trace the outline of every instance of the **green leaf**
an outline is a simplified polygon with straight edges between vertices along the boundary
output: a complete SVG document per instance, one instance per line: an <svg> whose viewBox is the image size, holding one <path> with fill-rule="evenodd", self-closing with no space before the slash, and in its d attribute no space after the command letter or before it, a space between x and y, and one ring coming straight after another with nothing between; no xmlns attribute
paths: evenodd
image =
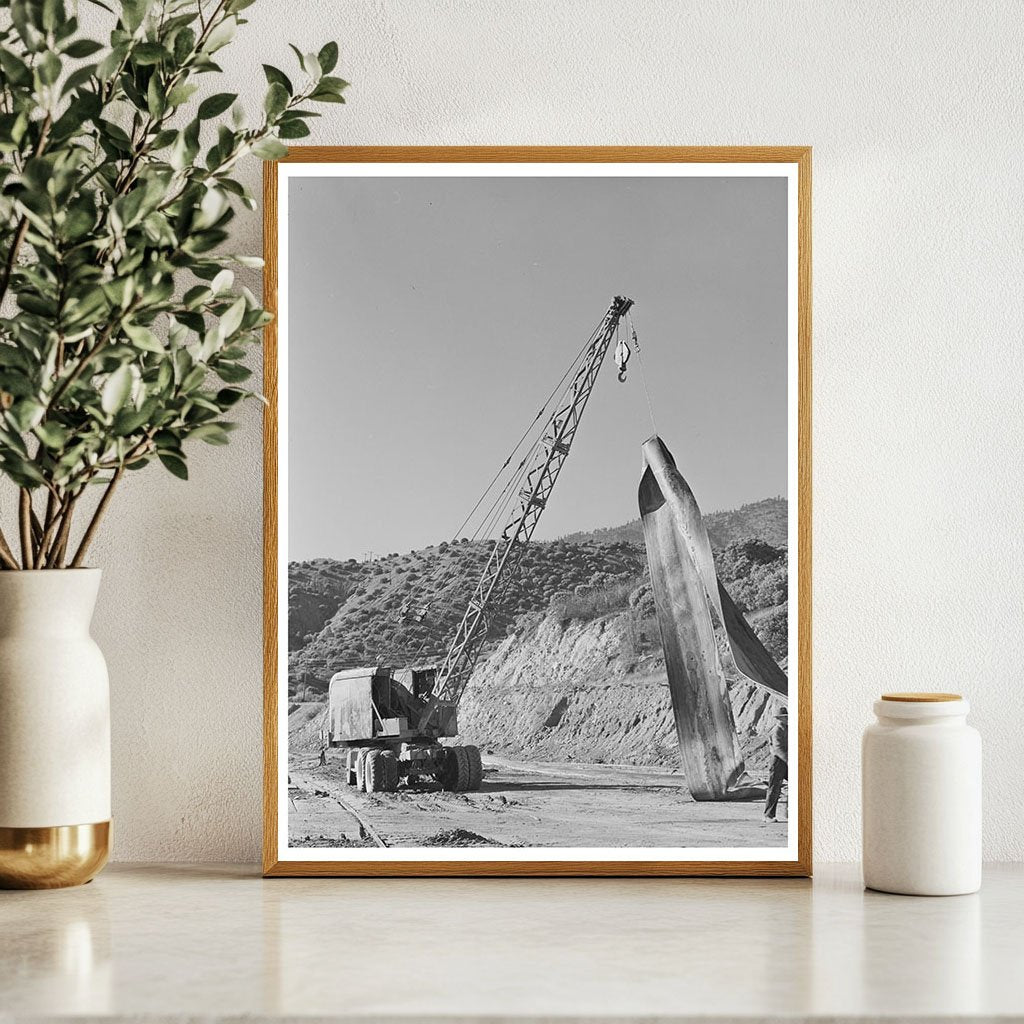
<svg viewBox="0 0 1024 1024"><path fill-rule="evenodd" d="M130 338L137 348L147 352L158 353L165 353L165 347L157 336L148 328L139 324L124 324L123 329L126 335Z"/></svg>
<svg viewBox="0 0 1024 1024"><path fill-rule="evenodd" d="M128 52L128 48L127 44L121 44L114 47L100 63L97 68L97 77L102 81L107 81L115 74Z"/></svg>
<svg viewBox="0 0 1024 1024"><path fill-rule="evenodd" d="M229 290L232 286L234 279L234 273L229 269L226 268L219 271L211 281L210 288L215 295L223 292Z"/></svg>
<svg viewBox="0 0 1024 1024"><path fill-rule="evenodd" d="M280 84L285 88L290 96L294 95L294 90L290 79L280 70L270 65L264 64L263 69L266 77L269 84Z"/></svg>
<svg viewBox="0 0 1024 1024"><path fill-rule="evenodd" d="M114 435L121 437L129 436L138 432L141 427L145 426L153 414L156 404L148 401L143 408L138 410L128 409L123 409L115 416L112 428Z"/></svg>
<svg viewBox="0 0 1024 1024"><path fill-rule="evenodd" d="M346 101L343 96L335 92L321 89L318 88L310 97L311 100L321 103L327 103L344 104Z"/></svg>
<svg viewBox="0 0 1024 1024"><path fill-rule="evenodd" d="M203 52L211 54L231 42L234 37L237 27L237 21L232 15L217 24L209 34L203 46Z"/></svg>
<svg viewBox="0 0 1024 1024"><path fill-rule="evenodd" d="M76 17L68 17L62 0L53 0L51 10L59 15L59 22L53 26L54 38L60 44L73 37L78 31L78 21Z"/></svg>
<svg viewBox="0 0 1024 1024"><path fill-rule="evenodd" d="M185 64L194 49L196 41L195 33L189 28L185 28L176 34L173 44L173 53L175 64L180 67Z"/></svg>
<svg viewBox="0 0 1024 1024"><path fill-rule="evenodd" d="M182 303L185 308L189 310L196 310L212 296L212 292L210 288L202 285L195 285L187 290L182 297Z"/></svg>
<svg viewBox="0 0 1024 1024"><path fill-rule="evenodd" d="M45 406L30 398L23 398L13 403L7 414L21 433L29 432L41 421L45 411Z"/></svg>
<svg viewBox="0 0 1024 1024"><path fill-rule="evenodd" d="M303 54L299 53L300 65L312 81L318 81L321 77L323 73L319 63L317 54L313 53Z"/></svg>
<svg viewBox="0 0 1024 1024"><path fill-rule="evenodd" d="M91 64L82 67L73 72L65 81L61 91L63 96L68 94L80 88L89 82L92 77L97 73L96 65Z"/></svg>
<svg viewBox="0 0 1024 1024"><path fill-rule="evenodd" d="M246 397L250 393L234 388L226 388L220 390L217 394L215 399L218 406L223 410L230 408Z"/></svg>
<svg viewBox="0 0 1024 1024"><path fill-rule="evenodd" d="M188 480L188 472L186 464L183 458L177 456L169 453L161 452L158 455L160 461L172 474L180 479L184 480Z"/></svg>
<svg viewBox="0 0 1024 1024"><path fill-rule="evenodd" d="M187 101L199 88L198 84L185 82L178 85L171 89L167 96L167 102L170 107L176 107Z"/></svg>
<svg viewBox="0 0 1024 1024"><path fill-rule="evenodd" d="M200 104L198 110L198 116L200 120L206 120L217 116L227 110L237 98L237 93L218 93L204 99Z"/></svg>
<svg viewBox="0 0 1024 1024"><path fill-rule="evenodd" d="M64 447L70 435L69 431L60 425L49 421L37 423L33 431L35 435L47 448L58 451Z"/></svg>
<svg viewBox="0 0 1024 1024"><path fill-rule="evenodd" d="M74 41L67 47L63 51L65 55L75 59L79 59L88 57L104 49L104 45L96 41L83 38Z"/></svg>
<svg viewBox="0 0 1024 1024"><path fill-rule="evenodd" d="M222 339L226 339L236 332L240 326L246 310L246 302L244 296L236 300L221 317L219 321L218 330Z"/></svg>
<svg viewBox="0 0 1024 1024"><path fill-rule="evenodd" d="M282 139L296 139L306 137L310 135L310 130L306 124L301 121L293 121L282 124L278 129L278 137Z"/></svg>
<svg viewBox="0 0 1024 1024"><path fill-rule="evenodd" d="M188 435L190 439L195 439L202 440L211 445L223 446L229 444L230 439L227 431L221 424L215 423L207 423L201 425L193 430Z"/></svg>
<svg viewBox="0 0 1024 1024"><path fill-rule="evenodd" d="M10 18L27 49L35 53L46 45L45 36L38 16L41 12L41 5L37 2L32 4L26 0L16 0L10 4Z"/></svg>
<svg viewBox="0 0 1024 1024"><path fill-rule="evenodd" d="M340 93L349 86L348 82L340 78L331 76L326 76L321 79L318 87L318 91L325 89Z"/></svg>
<svg viewBox="0 0 1024 1024"><path fill-rule="evenodd" d="M275 82L270 85L266 94L264 102L264 108L269 118L272 119L285 110L290 99L290 95L287 89L279 83Z"/></svg>
<svg viewBox="0 0 1024 1024"><path fill-rule="evenodd" d="M110 375L103 387L101 394L101 408L109 415L116 413L126 401L131 390L132 382L132 373L129 365L125 364L121 366Z"/></svg>
<svg viewBox="0 0 1024 1024"><path fill-rule="evenodd" d="M49 33L55 33L58 27L66 23L67 15L63 0L43 0L40 5L37 0L37 6L41 6L41 24L44 30Z"/></svg>
<svg viewBox="0 0 1024 1024"><path fill-rule="evenodd" d="M178 133L173 129L164 129L155 135L149 145L150 152L155 152L165 148L170 145L176 140Z"/></svg>
<svg viewBox="0 0 1024 1024"><path fill-rule="evenodd" d="M17 86L25 86L31 84L32 76L29 66L5 46L0 48L0 68L11 84Z"/></svg>
<svg viewBox="0 0 1024 1024"><path fill-rule="evenodd" d="M61 64L59 56L51 51L47 51L37 65L37 69L41 82L45 85L53 85L59 79L61 71Z"/></svg>
<svg viewBox="0 0 1024 1024"><path fill-rule="evenodd" d="M133 33L139 28L154 0L122 0L122 20L129 33Z"/></svg>
<svg viewBox="0 0 1024 1024"><path fill-rule="evenodd" d="M252 151L254 155L266 160L277 160L287 156L288 151L286 146L274 139L269 138L265 138L260 140L253 146Z"/></svg>
<svg viewBox="0 0 1024 1024"><path fill-rule="evenodd" d="M202 385L205 379L206 373L205 367L201 365L197 365L186 374L180 385L180 389L182 393L187 394Z"/></svg>
<svg viewBox="0 0 1024 1024"><path fill-rule="evenodd" d="M44 482L45 478L36 465L26 459L22 459L10 452L4 452L0 464L4 473L10 477L16 485L32 488Z"/></svg>
<svg viewBox="0 0 1024 1024"><path fill-rule="evenodd" d="M133 47L130 52L132 61L137 65L143 66L154 65L172 57L165 48L158 43L152 42L142 42Z"/></svg>
<svg viewBox="0 0 1024 1024"><path fill-rule="evenodd" d="M222 380L227 383L239 383L247 379L251 376L251 371L243 365L235 363L222 363L217 364L215 371Z"/></svg>
<svg viewBox="0 0 1024 1024"><path fill-rule="evenodd" d="M332 41L324 45L318 53L318 60L321 70L324 75L328 75L333 71L337 64L339 56L339 51L338 44Z"/></svg>

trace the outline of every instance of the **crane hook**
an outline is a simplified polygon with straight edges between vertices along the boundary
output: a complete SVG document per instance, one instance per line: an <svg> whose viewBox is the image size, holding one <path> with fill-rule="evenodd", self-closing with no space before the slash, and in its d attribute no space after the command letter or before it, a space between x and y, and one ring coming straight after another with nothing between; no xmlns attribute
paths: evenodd
<svg viewBox="0 0 1024 1024"><path fill-rule="evenodd" d="M619 340L615 350L614 356L618 370L618 379L621 383L626 381L626 367L631 354L628 343L624 340Z"/></svg>

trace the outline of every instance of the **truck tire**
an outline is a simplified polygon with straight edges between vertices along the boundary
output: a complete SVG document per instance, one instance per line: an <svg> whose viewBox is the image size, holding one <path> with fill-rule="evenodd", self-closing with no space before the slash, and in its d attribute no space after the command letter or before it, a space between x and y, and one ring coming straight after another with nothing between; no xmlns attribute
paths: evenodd
<svg viewBox="0 0 1024 1024"><path fill-rule="evenodd" d="M387 792L396 792L399 782L399 770L398 759L393 751L386 751L381 754L381 758L383 774L383 790Z"/></svg>
<svg viewBox="0 0 1024 1024"><path fill-rule="evenodd" d="M356 785L357 777L355 770L355 764L357 756L357 752L350 749L345 753L345 783L348 785Z"/></svg>
<svg viewBox="0 0 1024 1024"><path fill-rule="evenodd" d="M471 771L470 762L466 747L462 746L452 747L455 763L455 781L454 790L458 792L466 792L470 787L470 775Z"/></svg>
<svg viewBox="0 0 1024 1024"><path fill-rule="evenodd" d="M443 789L450 791L459 791L460 761L465 761L459 757L460 747L444 747L442 755L442 768L437 774L437 778Z"/></svg>
<svg viewBox="0 0 1024 1024"><path fill-rule="evenodd" d="M384 761L384 752L372 749L367 755L364 762L365 784L366 792L371 793L384 791L386 787L386 771Z"/></svg>
<svg viewBox="0 0 1024 1024"><path fill-rule="evenodd" d="M483 775L483 770L480 752L478 747L474 745L468 745L463 748L465 752L466 756L468 771L468 783L466 787L467 791L478 791L481 787Z"/></svg>
<svg viewBox="0 0 1024 1024"><path fill-rule="evenodd" d="M355 763L355 783L359 791L365 791L366 787L365 768L366 757L369 752L366 748L361 748L357 751Z"/></svg>

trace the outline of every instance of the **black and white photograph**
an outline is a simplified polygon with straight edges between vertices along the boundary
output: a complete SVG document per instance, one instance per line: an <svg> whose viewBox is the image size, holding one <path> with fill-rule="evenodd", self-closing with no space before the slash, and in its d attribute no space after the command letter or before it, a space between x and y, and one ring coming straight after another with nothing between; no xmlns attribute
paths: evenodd
<svg viewBox="0 0 1024 1024"><path fill-rule="evenodd" d="M797 169L795 164L284 164L277 167L278 315L277 333L278 857L291 861L392 861L795 862L798 836L798 506Z"/></svg>

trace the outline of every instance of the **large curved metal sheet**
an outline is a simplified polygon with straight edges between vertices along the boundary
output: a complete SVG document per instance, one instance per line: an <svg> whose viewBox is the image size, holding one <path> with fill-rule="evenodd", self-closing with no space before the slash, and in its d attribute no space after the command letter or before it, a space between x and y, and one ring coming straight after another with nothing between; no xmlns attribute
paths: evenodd
<svg viewBox="0 0 1024 1024"><path fill-rule="evenodd" d="M786 677L771 658L718 581L710 543L697 502L662 439L654 436L642 446L647 465L639 487L639 504L684 771L692 795L699 800L752 799L764 791L744 784L744 767L735 728L726 677L716 640L714 612L728 635L730 649L738 670L752 681L783 697L788 691Z"/></svg>

